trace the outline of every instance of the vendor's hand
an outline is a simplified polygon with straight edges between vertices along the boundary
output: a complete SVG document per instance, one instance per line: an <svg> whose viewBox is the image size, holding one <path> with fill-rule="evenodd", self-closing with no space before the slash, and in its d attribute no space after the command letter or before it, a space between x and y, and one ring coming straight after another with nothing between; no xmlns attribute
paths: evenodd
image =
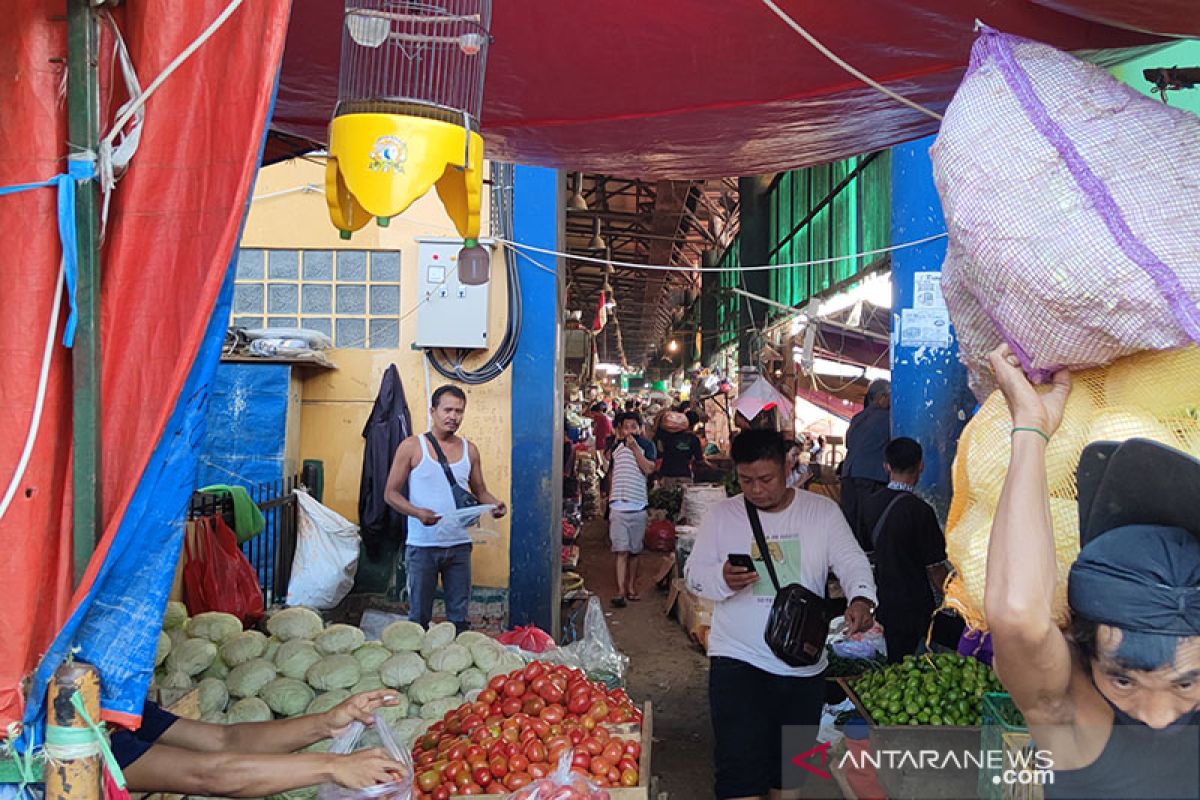
<svg viewBox="0 0 1200 800"><path fill-rule="evenodd" d="M498 501L495 505L491 512L492 517L498 519L504 517L507 513L507 506L504 502Z"/></svg>
<svg viewBox="0 0 1200 800"><path fill-rule="evenodd" d="M726 584L732 591L737 592L759 581L759 577L756 571L752 570L748 570L743 567L736 566L727 560L724 564L722 572L722 577Z"/></svg>
<svg viewBox="0 0 1200 800"><path fill-rule="evenodd" d="M347 754L330 754L331 764L330 770L333 782L347 789L358 790L385 783L395 781L407 774L408 770L381 748L374 748Z"/></svg>
<svg viewBox="0 0 1200 800"><path fill-rule="evenodd" d="M844 616L847 628L847 634L852 635L870 630L875 625L874 606L864 598L855 598L848 606Z"/></svg>
<svg viewBox="0 0 1200 800"><path fill-rule="evenodd" d="M1049 436L1058 430L1072 386L1070 373L1064 369L1053 376L1052 388L1046 392L1039 392L1031 383L1021 367L1020 362L1007 344L1002 344L991 352L988 357L1000 389L1010 409L1014 427L1034 427Z"/></svg>
<svg viewBox="0 0 1200 800"><path fill-rule="evenodd" d="M417 509L415 516L422 524L428 527L436 525L440 521L441 516L435 512L429 509Z"/></svg>
<svg viewBox="0 0 1200 800"><path fill-rule="evenodd" d="M384 706L394 706L399 704L398 692L392 689L379 689L357 694L344 701L323 715L323 722L330 738L335 737L345 730L351 723L357 721L367 725L373 724L373 711Z"/></svg>

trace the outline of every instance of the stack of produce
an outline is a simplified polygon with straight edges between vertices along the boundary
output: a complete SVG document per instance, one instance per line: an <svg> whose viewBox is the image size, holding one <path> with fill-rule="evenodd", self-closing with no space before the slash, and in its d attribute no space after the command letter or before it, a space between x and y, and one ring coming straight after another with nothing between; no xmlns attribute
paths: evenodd
<svg viewBox="0 0 1200 800"><path fill-rule="evenodd" d="M576 461L577 477L580 485L581 501L580 511L584 519L596 519L603 515L603 506L600 488L598 459L596 453L584 451L576 453Z"/></svg>
<svg viewBox="0 0 1200 800"><path fill-rule="evenodd" d="M587 680L580 670L534 662L522 669L492 678L475 702L463 704L450 711L417 740L413 753L416 775L415 800L447 800L450 796L490 793L507 794L551 773L565 754L570 754L573 770L588 777L598 787L637 786L639 779L640 743L615 737L610 726L626 723L641 724L641 715L622 689L609 691L601 684Z"/></svg>
<svg viewBox="0 0 1200 800"><path fill-rule="evenodd" d="M826 678L847 677L855 677L870 671L882 668L886 665L886 660L881 654L877 653L868 658L855 658L842 656L835 652L833 647L827 645L827 668L824 674Z"/></svg>
<svg viewBox="0 0 1200 800"><path fill-rule="evenodd" d="M464 694L485 688L488 679L525 666L522 658L479 632L457 634L452 623L440 623L425 631L420 625L406 621L395 622L383 630L380 642L367 642L362 630L346 624L325 625L318 614L306 608L289 608L275 614L266 623L269 636L256 630L244 631L237 617L211 611L189 618L182 604L169 602L156 656L155 684L161 689L199 689L202 719L227 724L325 712L354 694L386 687L396 689L400 704L379 709L402 741L410 741L430 723L464 702Z"/></svg>
<svg viewBox="0 0 1200 800"><path fill-rule="evenodd" d="M903 662L871 671L851 685L875 725L926 725L981 726L984 693L1002 691L999 681L989 668L977 660L952 654L940 654L935 656L906 656Z"/></svg>
<svg viewBox="0 0 1200 800"><path fill-rule="evenodd" d="M1061 425L1046 448L1046 465L1058 571L1054 611L1060 624L1067 623L1066 576L1079 551L1078 517L1075 473L1082 451L1090 442L1143 438L1166 444L1200 457L1200 347L1128 356L1109 366L1076 373ZM1012 419L1003 396L997 391L987 398L960 436L953 474L954 496L947 520L947 553L957 572L947 588L945 601L973 627L986 627L983 611L987 554L992 524L1008 468L1011 453Z"/></svg>

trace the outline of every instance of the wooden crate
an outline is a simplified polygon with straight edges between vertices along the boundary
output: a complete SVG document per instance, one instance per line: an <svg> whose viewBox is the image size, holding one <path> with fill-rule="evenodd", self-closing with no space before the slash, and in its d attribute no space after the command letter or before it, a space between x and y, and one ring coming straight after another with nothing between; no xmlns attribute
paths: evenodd
<svg viewBox="0 0 1200 800"><path fill-rule="evenodd" d="M983 733L980 726L878 725L872 718L853 688L857 678L843 679L838 680L859 713L869 723L871 748L883 751L895 751L902 750L916 754L926 751L965 753L979 753ZM894 800L948 800L976 796L979 774L978 766L968 765L961 769L925 770L913 770L903 765L897 767L881 764L876 770L878 782Z"/></svg>
<svg viewBox="0 0 1200 800"><path fill-rule="evenodd" d="M607 790L612 800L652 800L650 795L651 773L651 756L653 736L653 720L652 705L648 700L643 706L643 719L641 725L623 725L610 727L613 736L617 738L639 740L641 747L638 786L613 788ZM506 792L498 794L476 795L479 800L504 800L511 792ZM454 795L451 800L463 800L466 796Z"/></svg>

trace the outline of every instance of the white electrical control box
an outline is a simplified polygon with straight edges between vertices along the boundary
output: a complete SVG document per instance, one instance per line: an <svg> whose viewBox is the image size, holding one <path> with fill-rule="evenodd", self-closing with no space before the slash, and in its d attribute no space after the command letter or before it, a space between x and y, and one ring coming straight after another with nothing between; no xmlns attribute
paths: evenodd
<svg viewBox="0 0 1200 800"><path fill-rule="evenodd" d="M482 349L489 347L487 336L490 292L490 281L477 285L461 284L458 275L458 256L463 244L461 239L442 237L418 237L418 284L417 330L414 345L419 348ZM479 244L491 253L495 245L494 240L480 239Z"/></svg>

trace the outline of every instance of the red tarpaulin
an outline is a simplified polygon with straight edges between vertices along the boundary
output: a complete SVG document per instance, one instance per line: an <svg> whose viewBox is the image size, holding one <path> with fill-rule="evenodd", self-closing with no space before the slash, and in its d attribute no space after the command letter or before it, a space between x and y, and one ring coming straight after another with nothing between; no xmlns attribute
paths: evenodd
<svg viewBox="0 0 1200 800"><path fill-rule="evenodd" d="M102 256L103 488L104 536L82 585L72 598L70 507L71 377L69 352L56 344L39 436L17 497L0 524L0 584L5 588L0 600L0 727L20 717L19 681L32 669L74 604L85 594L188 375L234 249L257 160L286 29L289 0L259 0L243 4L223 27L169 78L148 102L140 149L115 194ZM30 422L60 256L53 189L0 197L0 237L9 252L0 262L0 408L0 461L6 486L18 460ZM5 24L0 30L0 102L6 124L0 127L0 186L44 180L66 169L66 107L60 94L67 52L63 2L13 0L5 5ZM117 17L144 87L228 5L228 0L140 0L119 10ZM102 126L111 122L113 109L124 100L107 69L101 69Z"/></svg>
<svg viewBox="0 0 1200 800"><path fill-rule="evenodd" d="M870 89L822 56L758 0L612 0L590 3L527 0L495 2L484 98L483 131L491 156L520 162L618 174L685 178L761 174L844 158L934 133L937 122ZM1074 51L1147 45L1153 38L1068 15L1024 0L863 0L852 5L781 0L780 6L835 53L876 80L939 113L947 104L966 67L977 18L993 27ZM272 130L323 143L336 98L343 3L324 0L295 0ZM1198 25L1193 0L1164 0L1136 3L1045 0L1065 8L1102 6L1114 12L1101 18L1152 31ZM296 146L277 139L266 155L277 158Z"/></svg>

